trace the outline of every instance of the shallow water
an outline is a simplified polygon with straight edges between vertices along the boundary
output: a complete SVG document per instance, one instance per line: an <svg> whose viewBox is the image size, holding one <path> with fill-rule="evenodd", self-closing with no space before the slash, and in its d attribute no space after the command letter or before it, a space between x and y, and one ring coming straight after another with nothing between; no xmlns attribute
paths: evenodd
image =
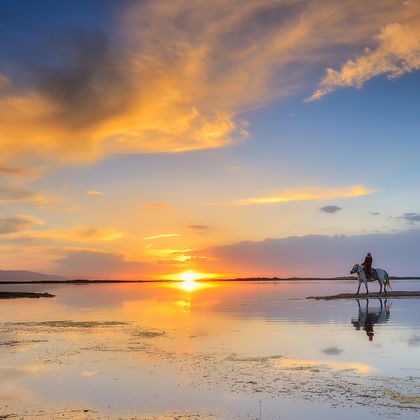
<svg viewBox="0 0 420 420"><path fill-rule="evenodd" d="M418 418L420 411L420 299L414 299L360 300L330 301L304 300L305 296L333 294L354 291L357 285L354 281L298 281L277 283L265 282L221 282L172 284L20 285L1 286L1 290L47 291L57 295L52 299L0 300L0 416L80 418L277 418L285 419L314 418L334 419L338 416L344 419L380 417ZM392 281L393 290L420 290L420 281Z"/></svg>

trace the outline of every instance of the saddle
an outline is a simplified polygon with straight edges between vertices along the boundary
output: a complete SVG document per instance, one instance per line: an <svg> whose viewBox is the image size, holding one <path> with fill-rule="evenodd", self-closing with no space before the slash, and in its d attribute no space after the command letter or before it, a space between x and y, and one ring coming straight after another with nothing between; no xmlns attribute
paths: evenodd
<svg viewBox="0 0 420 420"><path fill-rule="evenodd" d="M372 268L371 268L369 269L368 270L368 277L369 277L373 278L377 280L379 279L376 269Z"/></svg>

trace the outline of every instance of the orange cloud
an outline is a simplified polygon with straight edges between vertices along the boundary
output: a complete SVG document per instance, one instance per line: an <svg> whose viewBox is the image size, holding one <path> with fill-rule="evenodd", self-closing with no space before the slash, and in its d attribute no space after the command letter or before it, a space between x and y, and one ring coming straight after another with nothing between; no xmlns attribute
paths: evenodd
<svg viewBox="0 0 420 420"><path fill-rule="evenodd" d="M67 276L100 279L141 279L146 277L150 277L150 274L157 274L160 268L144 262L127 260L124 255L120 254L87 249L72 249L64 252L61 258L54 260L55 264L54 271L61 273Z"/></svg>
<svg viewBox="0 0 420 420"><path fill-rule="evenodd" d="M3 218L0 219L0 235L18 232L27 230L34 226L38 225L42 225L44 222L31 216L25 215L18 215L13 217Z"/></svg>
<svg viewBox="0 0 420 420"><path fill-rule="evenodd" d="M104 193L100 191L92 190L88 191L87 190L87 194L92 196L95 195L104 195Z"/></svg>
<svg viewBox="0 0 420 420"><path fill-rule="evenodd" d="M152 240L165 238L176 237L182 236L180 234L172 233L168 233L166 234L162 234L154 235L142 238L145 240Z"/></svg>
<svg viewBox="0 0 420 420"><path fill-rule="evenodd" d="M127 43L115 49L105 35L64 34L60 49L61 62L56 66L36 71L33 84L28 87L17 86L10 75L0 75L0 108L8 110L0 115L0 153L7 158L19 154L54 158L54 162L94 160L115 153L171 153L221 147L244 139L248 136L247 125L237 117L245 111L262 106L270 101L283 99L306 86L313 69L342 57L342 47L358 47L391 22L405 19L406 7L396 0L368 2L305 1L263 0L240 0L197 2L156 0L130 3L121 21L121 27L111 29L106 36L113 37L113 31L123 31ZM408 45L403 27L390 27L383 33L383 42L394 45L391 41L394 35L404 42L399 55L411 69L417 66L413 60L405 58L404 51L412 52L417 44ZM336 84L334 76L323 88ZM413 22L411 32L416 33Z"/></svg>
<svg viewBox="0 0 420 420"><path fill-rule="evenodd" d="M124 232L113 229L105 229L82 227L78 227L68 230L27 230L23 232L4 234L1 238L22 241L65 241L70 242L74 241L78 242L111 241L123 238L127 236ZM28 227L30 227L28 222Z"/></svg>
<svg viewBox="0 0 420 420"><path fill-rule="evenodd" d="M373 193L376 190L370 190L360 185L354 185L352 186L337 188L327 188L323 187L296 189L287 189L280 193L264 197L260 197L241 199L231 204L235 205L266 204L285 203L295 201L318 201L336 199L348 198L361 196Z"/></svg>
<svg viewBox="0 0 420 420"><path fill-rule="evenodd" d="M7 174L13 174L22 175L27 173L27 170L22 168L13 168L5 166L0 166L0 173Z"/></svg>
<svg viewBox="0 0 420 420"><path fill-rule="evenodd" d="M321 81L317 90L305 101L307 102L319 99L323 96L339 88L354 86L360 89L366 81L378 75L387 74L389 79L400 77L405 73L420 69L420 6L419 2L406 1L402 7L404 12L402 18L403 22L393 22L382 27L376 38L378 46L374 49L365 48L364 53L355 59L348 60L339 71L327 68L325 77Z"/></svg>
<svg viewBox="0 0 420 420"><path fill-rule="evenodd" d="M156 257L160 258L162 262L173 262L182 263L192 259L192 253L197 250L188 248L184 249L154 249L150 247L147 250L147 254Z"/></svg>
<svg viewBox="0 0 420 420"><path fill-rule="evenodd" d="M53 201L51 198L49 198L42 194L36 193L23 187L12 185L7 186L0 186L0 202L22 202L22 203L34 205L41 208L45 208L52 205Z"/></svg>

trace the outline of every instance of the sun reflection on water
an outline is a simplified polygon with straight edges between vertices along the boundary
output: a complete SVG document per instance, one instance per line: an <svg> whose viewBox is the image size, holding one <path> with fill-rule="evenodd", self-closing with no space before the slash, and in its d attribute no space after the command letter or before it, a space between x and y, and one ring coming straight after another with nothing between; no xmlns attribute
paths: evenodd
<svg viewBox="0 0 420 420"><path fill-rule="evenodd" d="M202 289L207 288L214 287L214 285L215 284L206 282L206 283L194 281L195 280L184 280L186 281L179 282L172 284L172 286L183 290L189 292L193 292L193 291Z"/></svg>

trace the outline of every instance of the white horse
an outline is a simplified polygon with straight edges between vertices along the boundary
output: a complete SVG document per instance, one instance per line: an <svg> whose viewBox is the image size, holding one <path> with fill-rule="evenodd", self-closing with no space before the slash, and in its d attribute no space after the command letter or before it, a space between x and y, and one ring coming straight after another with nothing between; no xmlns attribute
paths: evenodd
<svg viewBox="0 0 420 420"><path fill-rule="evenodd" d="M388 273L384 270L380 269L375 269L378 277L370 277L366 278L365 272L362 266L358 264L355 264L352 269L350 273L351 274L357 273L359 282L357 292L358 295L362 281L365 285L367 294L369 293L367 285L367 282L372 282L376 280L378 281L380 288L379 293L382 293L382 284L384 287L384 291L386 294L386 289L387 287L391 288L389 281Z"/></svg>

